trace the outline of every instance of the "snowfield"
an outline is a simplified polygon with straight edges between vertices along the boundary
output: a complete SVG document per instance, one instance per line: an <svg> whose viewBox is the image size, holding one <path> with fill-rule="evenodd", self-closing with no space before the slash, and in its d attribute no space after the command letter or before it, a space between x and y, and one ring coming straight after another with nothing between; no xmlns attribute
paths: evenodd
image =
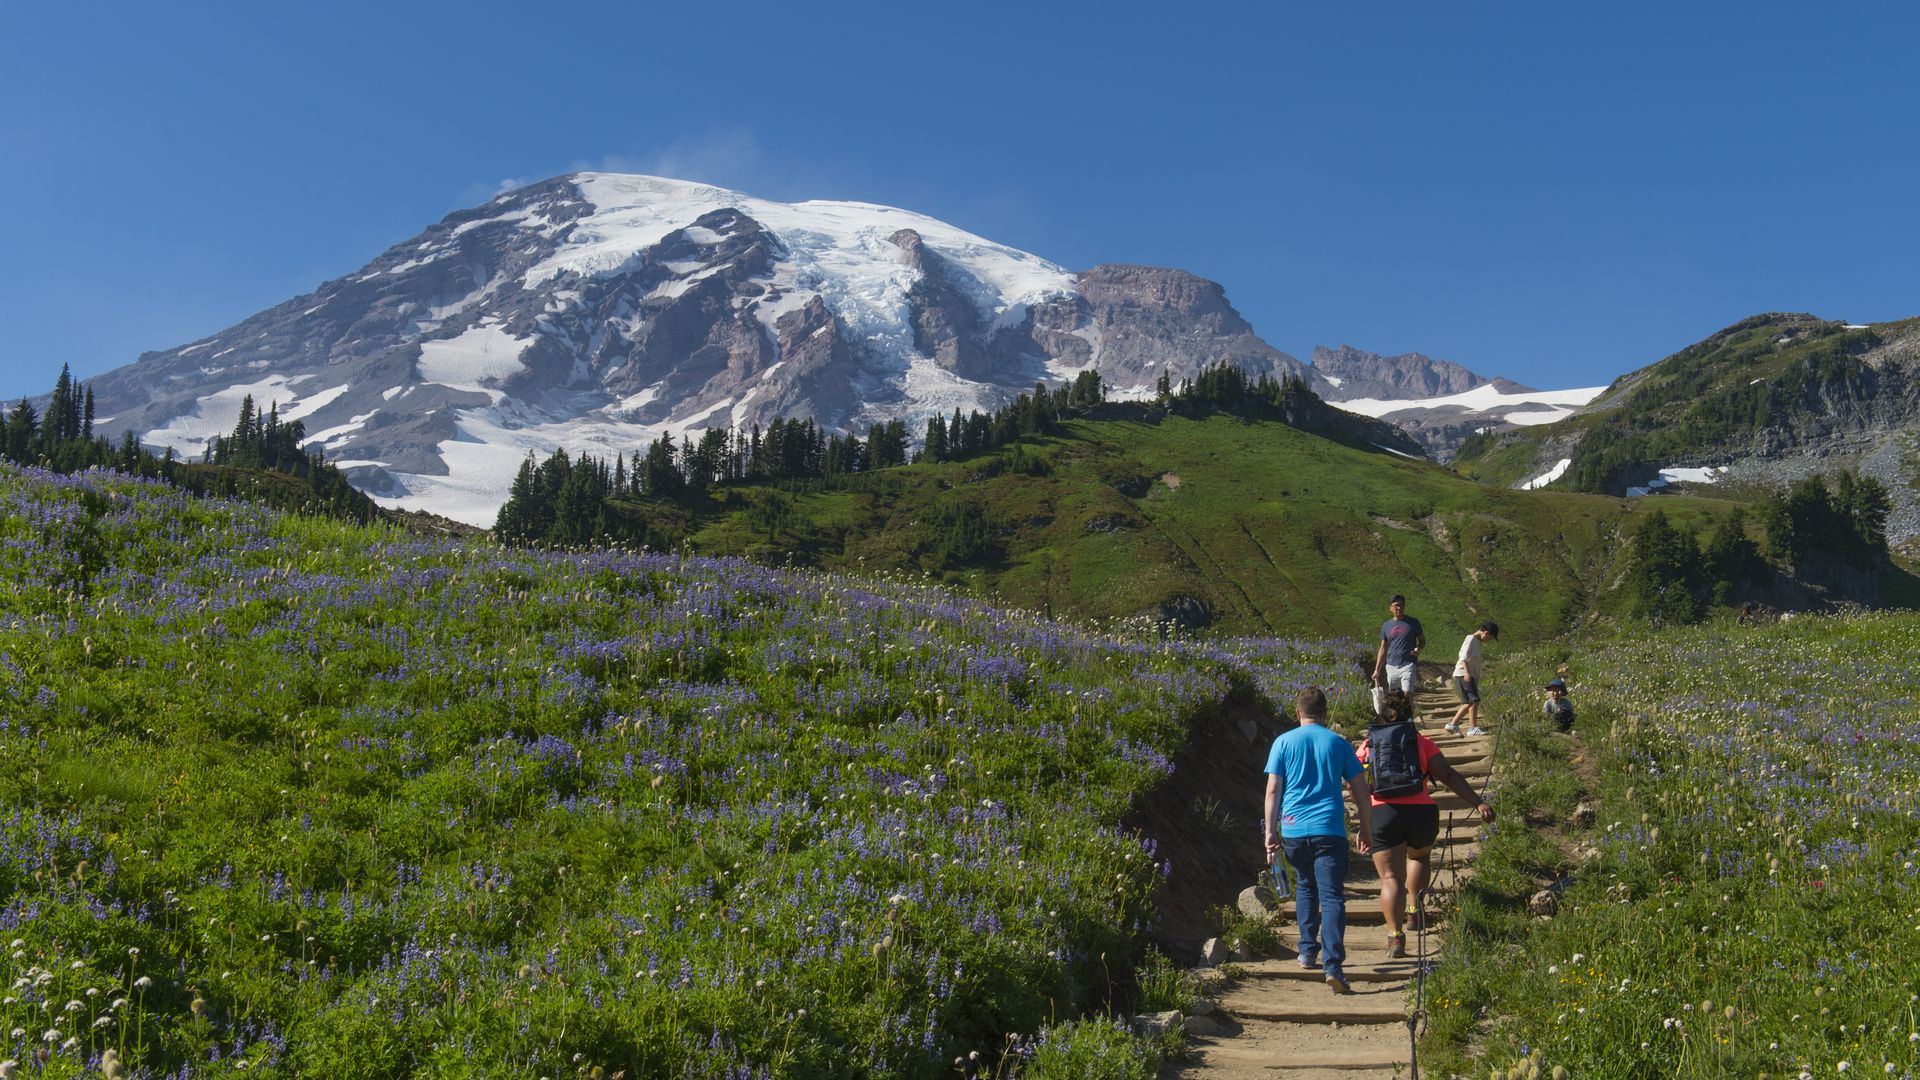
<svg viewBox="0 0 1920 1080"><path fill-rule="evenodd" d="M1692 483L1709 484L1717 482L1730 469L1725 466L1712 467L1670 467L1659 470L1657 476L1646 485L1626 488L1626 496L1633 497L1649 495L1677 483Z"/></svg>
<svg viewBox="0 0 1920 1080"><path fill-rule="evenodd" d="M1532 490L1545 487L1563 476L1571 464L1571 458L1559 460L1551 469L1537 477L1520 485L1520 490Z"/></svg>
<svg viewBox="0 0 1920 1080"><path fill-rule="evenodd" d="M258 412L263 414L277 407L278 417L283 421L300 420L318 411L350 389L344 384L313 391L304 396L295 388L296 384L309 382L315 377L310 375L292 379L275 374L253 382L236 384L218 392L197 398L193 412L175 417L166 426L149 431L142 439L144 444L157 448L172 448L181 458L199 458L213 436L228 436L233 432L244 398L251 396Z"/></svg>
<svg viewBox="0 0 1920 1080"><path fill-rule="evenodd" d="M1030 304L1073 291L1073 274L1058 265L913 212L873 204L823 200L781 204L715 186L643 175L582 173L575 184L595 212L577 222L566 245L526 273L522 283L530 288L565 271L587 276L618 273L667 236L717 209L737 209L772 233L787 251L773 281L783 291L819 294L856 336L902 358L913 349L906 295L920 276L890 237L905 228L916 231L928 247L972 279L969 299L998 326L1018 325ZM727 235L701 226L697 238L714 243Z"/></svg>
<svg viewBox="0 0 1920 1080"><path fill-rule="evenodd" d="M415 365L422 380L454 388L490 394L497 403L506 396L497 388L499 383L525 369L518 358L532 341L511 337L491 319L487 319L454 338L420 342L420 358Z"/></svg>
<svg viewBox="0 0 1920 1080"><path fill-rule="evenodd" d="M1574 409L1585 405L1605 391L1605 386L1508 394L1491 383L1466 392L1427 399L1355 399L1333 403L1337 408L1375 418L1390 418L1393 414L1410 411L1454 407L1466 412L1483 413L1501 413L1500 418L1508 422L1523 425L1549 423L1572 414Z"/></svg>

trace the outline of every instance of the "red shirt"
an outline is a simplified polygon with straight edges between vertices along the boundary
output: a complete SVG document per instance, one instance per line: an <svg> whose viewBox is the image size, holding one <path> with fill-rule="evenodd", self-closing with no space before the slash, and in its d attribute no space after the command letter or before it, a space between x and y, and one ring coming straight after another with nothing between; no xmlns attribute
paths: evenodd
<svg viewBox="0 0 1920 1080"><path fill-rule="evenodd" d="M1422 789L1413 795L1385 798L1374 796L1371 801L1372 805L1437 805L1424 784ZM1433 741L1423 734L1417 736L1421 772L1430 778L1429 762L1433 756L1439 753L1439 749ZM1362 736L1357 742L1356 755L1362 764L1366 764L1370 749L1370 741Z"/></svg>

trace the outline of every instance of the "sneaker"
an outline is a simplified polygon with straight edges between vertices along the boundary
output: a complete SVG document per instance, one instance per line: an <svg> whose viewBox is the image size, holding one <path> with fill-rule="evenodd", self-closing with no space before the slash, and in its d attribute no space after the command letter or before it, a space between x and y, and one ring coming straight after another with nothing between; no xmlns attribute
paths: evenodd
<svg viewBox="0 0 1920 1080"><path fill-rule="evenodd" d="M1334 993L1343 995L1350 992L1350 987L1343 973L1338 968L1328 968L1325 974L1325 981Z"/></svg>
<svg viewBox="0 0 1920 1080"><path fill-rule="evenodd" d="M1317 956L1300 955L1297 959L1298 964L1302 969L1309 970L1318 970L1322 968L1322 963Z"/></svg>
<svg viewBox="0 0 1920 1080"><path fill-rule="evenodd" d="M1467 729L1464 734L1468 736L1487 736L1489 733L1477 725Z"/></svg>
<svg viewBox="0 0 1920 1080"><path fill-rule="evenodd" d="M1406 947L1406 937L1405 932L1389 933L1387 947L1387 957L1394 959L1404 958L1407 954Z"/></svg>
<svg viewBox="0 0 1920 1080"><path fill-rule="evenodd" d="M1452 720L1445 722L1444 729L1447 733L1456 735L1460 734L1461 730L1457 723Z"/></svg>

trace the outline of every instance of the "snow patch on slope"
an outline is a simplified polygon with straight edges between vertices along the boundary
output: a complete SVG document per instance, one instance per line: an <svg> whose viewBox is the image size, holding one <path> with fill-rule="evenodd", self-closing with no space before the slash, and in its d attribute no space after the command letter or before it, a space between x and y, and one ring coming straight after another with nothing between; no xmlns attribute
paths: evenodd
<svg viewBox="0 0 1920 1080"><path fill-rule="evenodd" d="M1555 408L1542 410L1524 410L1506 413L1500 418L1507 422L1521 426L1531 426L1552 423L1575 414L1572 408Z"/></svg>
<svg viewBox="0 0 1920 1080"><path fill-rule="evenodd" d="M1583 406L1604 392L1604 387L1510 393L1490 383L1461 393L1426 399L1355 399L1333 403L1337 408L1375 418L1384 418L1404 411L1456 407L1467 411L1493 413L1505 408L1514 409L1502 418L1517 424L1545 423L1571 414L1573 408Z"/></svg>
<svg viewBox="0 0 1920 1080"><path fill-rule="evenodd" d="M1626 496L1637 497L1652 494L1677 483L1692 483L1709 484L1717 482L1730 469L1725 466L1713 467L1672 467L1660 469L1654 479L1644 486L1633 486L1626 489Z"/></svg>
<svg viewBox="0 0 1920 1080"><path fill-rule="evenodd" d="M257 411L264 413L275 406L282 421L301 419L318 411L348 391L349 387L344 384L317 390L303 397L294 385L314 379L312 374L292 379L275 373L255 382L236 384L196 399L194 411L171 418L165 426L148 431L141 439L147 445L173 449L182 457L198 457L213 436L229 436L234 430L244 398L252 396Z"/></svg>
<svg viewBox="0 0 1920 1080"><path fill-rule="evenodd" d="M505 394L496 388L501 382L525 369L519 358L531 340L515 338L499 327L497 320L488 317L454 338L422 341L416 367L422 380L458 389L487 393L499 402Z"/></svg>
<svg viewBox="0 0 1920 1080"><path fill-rule="evenodd" d="M1563 476L1571 464L1571 458L1559 460L1551 469L1537 477L1520 485L1520 490L1532 490L1545 487Z"/></svg>
<svg viewBox="0 0 1920 1080"><path fill-rule="evenodd" d="M563 448L572 454L585 453L611 462L619 454L630 459L663 434L694 434L731 408L732 401L724 401L682 421L648 424L616 419L615 406L581 418L553 418L508 405L455 410L455 437L437 443L436 451L449 473L437 475L390 471L386 474L406 492L402 496L373 496L380 505L428 512L484 528L492 527L521 463L531 452L538 461Z"/></svg>

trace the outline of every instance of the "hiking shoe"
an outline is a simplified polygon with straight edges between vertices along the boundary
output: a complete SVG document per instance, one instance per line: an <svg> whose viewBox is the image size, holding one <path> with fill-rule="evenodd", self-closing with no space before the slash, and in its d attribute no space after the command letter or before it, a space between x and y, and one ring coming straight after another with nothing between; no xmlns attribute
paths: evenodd
<svg viewBox="0 0 1920 1080"><path fill-rule="evenodd" d="M1338 968L1328 968L1325 974L1325 981L1333 993L1343 995L1350 992L1349 984L1343 973Z"/></svg>
<svg viewBox="0 0 1920 1080"><path fill-rule="evenodd" d="M1312 957L1305 955L1301 955L1297 957L1297 962L1302 969L1309 970L1318 970L1322 968L1322 961L1317 957Z"/></svg>
<svg viewBox="0 0 1920 1080"><path fill-rule="evenodd" d="M1443 728L1447 733L1456 735L1460 734L1461 730L1456 721L1450 720L1445 723Z"/></svg>
<svg viewBox="0 0 1920 1080"><path fill-rule="evenodd" d="M1464 734L1468 736L1484 736L1489 735L1487 731L1477 725L1467 729Z"/></svg>
<svg viewBox="0 0 1920 1080"><path fill-rule="evenodd" d="M1404 958L1407 954L1406 947L1406 937L1405 932L1389 933L1387 947L1387 957L1394 959Z"/></svg>

